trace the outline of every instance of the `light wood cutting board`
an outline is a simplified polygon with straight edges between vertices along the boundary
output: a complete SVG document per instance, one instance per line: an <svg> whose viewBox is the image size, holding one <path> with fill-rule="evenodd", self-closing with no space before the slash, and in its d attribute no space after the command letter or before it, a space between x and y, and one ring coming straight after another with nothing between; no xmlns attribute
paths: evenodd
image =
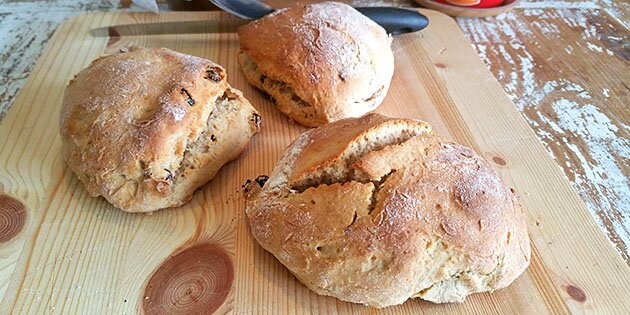
<svg viewBox="0 0 630 315"><path fill-rule="evenodd" d="M305 128L289 122L262 95L247 84L234 59L239 45L235 34L161 35L95 39L87 33L91 28L126 23L228 18L218 13L169 13L163 14L97 13L68 20L58 28L7 116L0 123L0 217L0 314L130 314L146 312L151 314L222 313L254 313L277 314L307 313L408 314L431 313L517 313L532 314L577 312L630 313L630 269L612 247L562 173L451 19L433 11L422 11L432 20L429 28L419 33L395 37L393 47L396 58L396 71L389 94L378 112L393 116L420 118L430 122L439 133L473 148L488 159L508 184L520 193L527 214L533 248L531 266L511 287L496 292L473 295L463 304L437 305L415 299L396 307L378 310L316 295L298 282L287 270L253 241L243 210L242 184L249 178L270 173L282 150ZM225 166L212 182L200 189L188 205L151 214L126 214L112 207L102 198L91 198L61 160L57 118L65 84L94 58L130 45L161 46L210 59L227 67L228 81L243 92L263 116L262 130L239 159Z"/></svg>

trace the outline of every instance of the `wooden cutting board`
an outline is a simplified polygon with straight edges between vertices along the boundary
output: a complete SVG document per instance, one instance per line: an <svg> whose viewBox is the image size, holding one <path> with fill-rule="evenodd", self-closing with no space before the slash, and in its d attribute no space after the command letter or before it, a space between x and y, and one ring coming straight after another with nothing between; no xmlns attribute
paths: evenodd
<svg viewBox="0 0 630 315"><path fill-rule="evenodd" d="M97 13L68 20L58 28L7 116L0 125L0 314L130 314L146 312L151 314L222 313L356 313L361 314L476 313L537 314L593 311L618 314L630 312L630 269L612 247L564 176L451 19L433 11L422 11L432 20L429 28L419 33L395 37L393 47L396 58L396 71L389 94L378 112L393 116L421 118L431 123L440 134L470 146L487 158L506 181L520 193L527 214L533 248L531 266L511 287L496 292L473 295L463 304L437 305L415 299L396 307L378 310L317 295L306 288L252 239L244 213L241 186L246 179L270 173L282 150L306 128L290 123L262 95L247 84L234 59L239 45L235 34L163 35L103 38L94 38L87 33L91 28L128 23L229 18L218 13L169 13L157 15L138 13ZM58 114L65 84L96 57L131 45L161 46L214 60L227 68L229 83L242 90L263 116L263 128L240 158L224 167L212 182L200 189L188 205L151 214L127 214L112 207L102 198L91 198L61 159L58 131Z"/></svg>

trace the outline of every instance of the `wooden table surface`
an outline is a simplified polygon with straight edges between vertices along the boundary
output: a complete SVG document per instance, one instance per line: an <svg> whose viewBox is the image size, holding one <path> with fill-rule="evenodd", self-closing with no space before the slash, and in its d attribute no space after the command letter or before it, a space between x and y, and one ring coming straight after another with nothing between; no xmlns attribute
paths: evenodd
<svg viewBox="0 0 630 315"><path fill-rule="evenodd" d="M630 2L609 0L565 1L525 1L515 10L495 18L474 19L458 18L458 23L482 59L501 84L580 195L603 231L626 261L630 264L630 63L630 36L625 22L630 21ZM93 1L89 0L4 0L0 4L0 120L11 106L16 95L30 73L45 44L61 20L91 11L140 10L130 6L130 0ZM352 1L356 5L383 5L416 6L412 1L360 1ZM268 2L276 7L293 1L274 0ZM169 10L164 2L160 2L160 9Z"/></svg>

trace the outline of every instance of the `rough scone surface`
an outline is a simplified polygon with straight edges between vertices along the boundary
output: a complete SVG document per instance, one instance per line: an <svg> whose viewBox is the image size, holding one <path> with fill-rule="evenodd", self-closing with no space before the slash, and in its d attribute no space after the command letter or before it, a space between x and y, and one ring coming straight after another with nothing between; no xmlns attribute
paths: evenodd
<svg viewBox="0 0 630 315"><path fill-rule="evenodd" d="M239 28L238 33L241 45L238 60L243 72L250 83L270 95L279 110L292 119L306 126L318 126L347 117L358 117L378 107L387 93L394 70L394 58L391 46L392 41L384 29L348 5L330 2L316 4L300 5L280 10Z"/></svg>
<svg viewBox="0 0 630 315"><path fill-rule="evenodd" d="M128 212L144 212L178 206L188 201L196 189L211 179L222 166L239 155L257 131L260 117L239 91L231 88L227 83L224 69L208 60L175 52L164 48L153 49L134 47L96 60L72 79L65 91L60 119L60 131L65 159L92 196L102 196L115 206Z"/></svg>
<svg viewBox="0 0 630 315"><path fill-rule="evenodd" d="M315 292L347 301L381 307L399 304L416 296L437 303L462 301L471 293L496 290L512 283L530 263L530 246L524 213L513 191L504 184L487 162L471 149L445 140L433 134L428 124L413 120L388 118L375 113L363 117L346 119L305 132L288 147L269 178L262 187L254 182L248 186L246 210L254 237L303 283Z"/></svg>

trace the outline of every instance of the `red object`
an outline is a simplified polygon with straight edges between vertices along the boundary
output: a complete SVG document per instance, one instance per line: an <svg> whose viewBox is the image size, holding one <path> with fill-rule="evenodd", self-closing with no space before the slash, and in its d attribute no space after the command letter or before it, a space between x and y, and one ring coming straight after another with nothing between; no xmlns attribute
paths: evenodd
<svg viewBox="0 0 630 315"><path fill-rule="evenodd" d="M487 8L500 6L505 0L433 0L440 3L447 4L455 6L475 8Z"/></svg>

